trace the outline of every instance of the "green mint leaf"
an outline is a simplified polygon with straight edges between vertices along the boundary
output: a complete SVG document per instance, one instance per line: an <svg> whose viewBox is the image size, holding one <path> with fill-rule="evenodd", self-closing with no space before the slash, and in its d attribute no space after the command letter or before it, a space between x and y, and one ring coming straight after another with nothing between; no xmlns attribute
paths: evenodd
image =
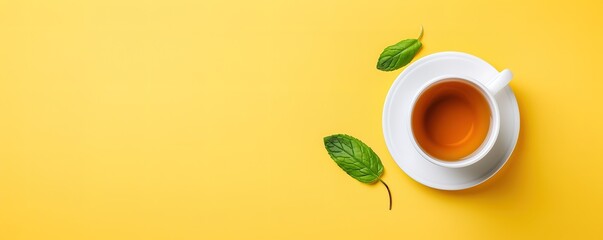
<svg viewBox="0 0 603 240"><path fill-rule="evenodd" d="M403 40L393 45L386 47L381 54L378 60L377 69L384 71L392 71L400 68L406 65L414 58L421 48L422 44L420 40L423 34L423 28L421 28L421 32L418 39L409 39Z"/></svg>
<svg viewBox="0 0 603 240"><path fill-rule="evenodd" d="M379 178L383 172L383 166L380 159L373 150L361 141L351 136L342 134L335 134L324 138L324 144L327 151L330 156L336 163L343 170L349 175L359 181L365 183L372 183L379 181L384 184L388 192L390 200L390 204L389 209L391 210L392 201L391 198L391 193L386 183Z"/></svg>
<svg viewBox="0 0 603 240"><path fill-rule="evenodd" d="M361 182L366 183L372 183L378 181L383 171L383 166L378 156L365 144L356 138L346 135L338 134L330 136L324 138L325 147L331 157L347 174Z"/></svg>

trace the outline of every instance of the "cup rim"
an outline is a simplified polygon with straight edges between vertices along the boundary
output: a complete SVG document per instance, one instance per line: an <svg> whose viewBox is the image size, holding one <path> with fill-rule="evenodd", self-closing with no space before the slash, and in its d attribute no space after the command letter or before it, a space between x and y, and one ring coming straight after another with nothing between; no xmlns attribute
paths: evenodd
<svg viewBox="0 0 603 240"><path fill-rule="evenodd" d="M410 139L416 150L427 160L432 163L443 167L452 168L462 168L476 163L485 157L493 147L499 134L500 128L500 114L496 100L493 93L482 83L471 77L451 74L446 74L433 78L420 87L419 89L412 99L409 116L409 120L407 126ZM414 136L414 132L412 128L412 119L415 106L419 98L428 88L437 83L453 78L459 79L465 82L468 82L478 88L480 92L484 95L487 100L490 107L491 117L492 118L491 127L486 137L486 139L478 149L472 153L468 155L468 158L457 161L445 161L433 157L424 151L418 143Z"/></svg>

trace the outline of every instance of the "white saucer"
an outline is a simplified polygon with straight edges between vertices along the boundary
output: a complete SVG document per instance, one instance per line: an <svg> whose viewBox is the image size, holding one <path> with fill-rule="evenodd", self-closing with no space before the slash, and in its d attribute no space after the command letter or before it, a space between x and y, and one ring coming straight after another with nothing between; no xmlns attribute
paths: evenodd
<svg viewBox="0 0 603 240"><path fill-rule="evenodd" d="M412 145L410 131L405 127L410 119L408 115L413 96L426 81L445 74L467 76L483 82L493 78L500 72L483 60L472 55L458 52L441 52L424 57L410 65L399 75L388 92L383 111L383 130L386 143L392 157L405 173L418 182L433 188L445 190L460 190L475 186L485 181L497 173L507 161L514 149L519 135L520 122L518 105L514 94L510 87L506 87L494 96L498 103L501 119L499 136L492 149L483 159L476 163L462 168L447 168L436 165L423 158Z"/></svg>

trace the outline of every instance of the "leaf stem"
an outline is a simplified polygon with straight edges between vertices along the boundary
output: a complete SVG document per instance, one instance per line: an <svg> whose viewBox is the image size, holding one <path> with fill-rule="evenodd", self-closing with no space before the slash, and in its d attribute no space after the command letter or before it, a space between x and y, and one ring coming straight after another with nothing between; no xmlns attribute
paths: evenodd
<svg viewBox="0 0 603 240"><path fill-rule="evenodd" d="M421 25L421 29L419 37L416 39L421 40L422 37L424 32L423 25Z"/></svg>
<svg viewBox="0 0 603 240"><path fill-rule="evenodd" d="M390 190L388 186L383 180L379 179L379 180L386 188L388 192L389 198L389 210L393 209L392 208L392 199Z"/></svg>

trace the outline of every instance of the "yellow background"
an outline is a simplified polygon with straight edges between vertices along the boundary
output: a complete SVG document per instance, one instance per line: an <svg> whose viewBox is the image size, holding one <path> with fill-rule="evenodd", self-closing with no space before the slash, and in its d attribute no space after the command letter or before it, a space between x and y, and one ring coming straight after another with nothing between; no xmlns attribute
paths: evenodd
<svg viewBox="0 0 603 240"><path fill-rule="evenodd" d="M603 6L596 1L262 1L122 1L4 1L0 1L0 239L404 239L433 238L474 239L520 237L596 238L602 236L603 209L602 106ZM522 125L518 146L508 165L494 178L478 188L455 192L436 191L414 182L399 169L386 150L381 127L382 106L389 87L400 71L382 73L374 68L381 49L404 38L416 38L421 24L425 27L424 46L418 57L445 50L469 52L486 60L499 69L510 68L516 75L511 85L518 98ZM365 185L350 178L333 163L323 147L322 136L343 132L362 139L380 155L385 167L384 180L390 185L394 201L393 210L388 212L386 190L380 185Z"/></svg>

